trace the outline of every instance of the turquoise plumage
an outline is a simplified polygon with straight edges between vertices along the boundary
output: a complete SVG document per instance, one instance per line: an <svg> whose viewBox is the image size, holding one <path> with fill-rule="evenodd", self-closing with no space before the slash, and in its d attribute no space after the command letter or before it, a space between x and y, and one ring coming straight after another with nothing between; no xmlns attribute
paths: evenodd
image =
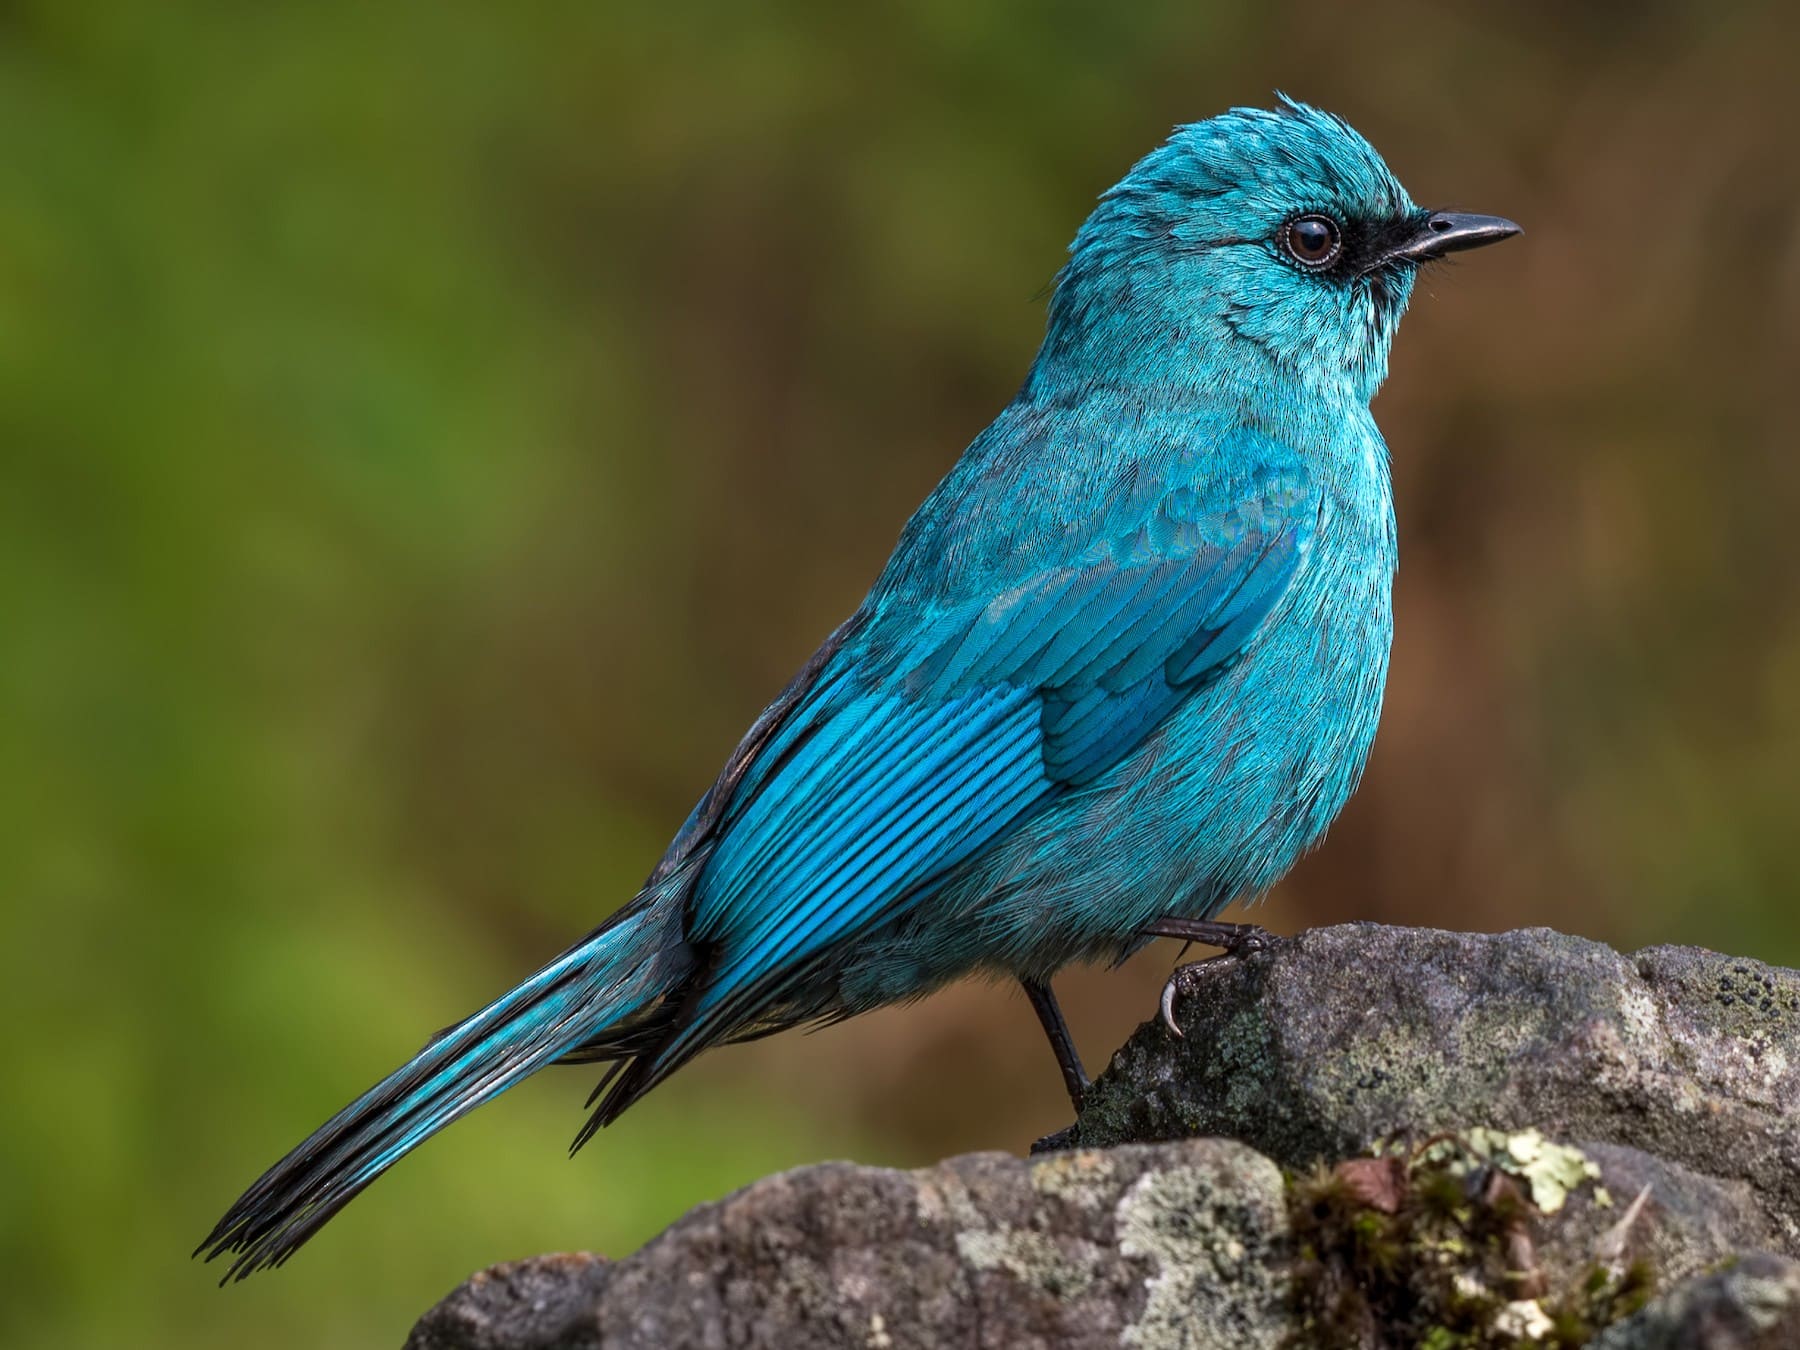
<svg viewBox="0 0 1800 1350"><path fill-rule="evenodd" d="M867 598L752 728L635 900L541 972L447 1033L317 1131L243 1195L202 1246L240 1275L281 1261L394 1161L444 1125L551 1061L612 1064L578 1144L704 1048L912 998L972 972L1019 978L1031 992L1075 1093L1082 1084L1046 982L1069 961L1118 958L1160 926L1206 919L1229 901L1265 891L1320 837L1354 788L1376 729L1387 667L1396 540L1386 449L1368 410L1420 263L1517 232L1508 221L1419 210L1363 138L1330 115L1289 101L1182 127L1105 196L1077 236L1051 301L1047 337L1020 392L915 514Z"/></svg>

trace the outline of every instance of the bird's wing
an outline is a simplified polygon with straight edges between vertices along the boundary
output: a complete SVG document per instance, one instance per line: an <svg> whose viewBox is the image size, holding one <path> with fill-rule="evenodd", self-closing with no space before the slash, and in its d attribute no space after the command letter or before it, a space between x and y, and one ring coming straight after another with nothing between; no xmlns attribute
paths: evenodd
<svg viewBox="0 0 1800 1350"><path fill-rule="evenodd" d="M917 903L949 872L1059 792L1093 781L1135 747L1186 698L1231 664L1285 593L1312 544L1320 498L1287 451L1227 494L1176 488L1117 519L1067 563L1035 567L1002 591L926 614L878 616L868 624L906 623L906 636L859 632L841 645L755 746L754 762L740 766L729 801L711 804L709 855L690 901L688 937L712 958L710 973L667 1045L632 1073L634 1096L701 1047L740 1028L775 1001L808 959Z"/></svg>

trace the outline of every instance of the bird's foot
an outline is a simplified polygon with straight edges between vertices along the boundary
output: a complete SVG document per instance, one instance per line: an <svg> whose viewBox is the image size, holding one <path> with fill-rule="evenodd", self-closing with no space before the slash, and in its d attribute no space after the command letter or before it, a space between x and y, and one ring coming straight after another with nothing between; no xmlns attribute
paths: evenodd
<svg viewBox="0 0 1800 1350"><path fill-rule="evenodd" d="M1178 938L1221 948L1222 955L1177 967L1165 984L1159 1002L1161 1020L1172 1035L1178 1038L1183 1036L1175 1017L1177 999L1191 997L1198 993L1208 975L1219 968L1221 963L1231 963L1275 948L1287 940L1258 925L1221 923L1214 921L1164 917L1145 927L1143 934Z"/></svg>
<svg viewBox="0 0 1800 1350"><path fill-rule="evenodd" d="M1241 957L1272 949L1287 940L1257 924L1226 923L1210 920L1196 920L1167 916L1155 920L1140 930L1143 935L1176 938L1218 948L1227 956Z"/></svg>
<svg viewBox="0 0 1800 1350"><path fill-rule="evenodd" d="M1062 1129L1037 1139L1030 1145L1029 1153L1034 1156L1052 1152L1067 1151L1076 1147L1079 1139L1079 1123L1072 1123Z"/></svg>

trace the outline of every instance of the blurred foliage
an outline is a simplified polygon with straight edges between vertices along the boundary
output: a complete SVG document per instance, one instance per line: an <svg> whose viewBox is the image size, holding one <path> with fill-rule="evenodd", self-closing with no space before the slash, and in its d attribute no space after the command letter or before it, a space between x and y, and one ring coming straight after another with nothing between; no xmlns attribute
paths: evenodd
<svg viewBox="0 0 1800 1350"><path fill-rule="evenodd" d="M1422 286L1378 410L1394 447L1405 560L1389 711L1366 786L1331 841L1269 903L1276 927L1354 916L1482 929L1546 922L1626 945L1678 940L1800 962L1793 813L1800 781L1800 379L1800 172L1784 117L1796 33L1785 4L1243 6L918 3L912 6L171 4L14 2L0 9L0 956L8 1028L0 1132L0 1340L9 1346L397 1344L413 1314L476 1265L558 1246L624 1252L687 1207L772 1168L832 1155L912 1163L954 1147L1016 1147L1061 1121L1055 1075L1022 1001L975 987L831 1031L709 1056L568 1163L585 1076L546 1074L410 1158L282 1273L221 1294L185 1254L242 1185L351 1094L625 899L750 717L864 590L906 514L1017 383L1042 327L1041 293L1092 198L1171 125L1284 89L1342 112L1373 139L1421 201L1512 214L1528 234ZM1081 1039L1100 1051L1144 1013L1172 953L1066 981Z"/></svg>

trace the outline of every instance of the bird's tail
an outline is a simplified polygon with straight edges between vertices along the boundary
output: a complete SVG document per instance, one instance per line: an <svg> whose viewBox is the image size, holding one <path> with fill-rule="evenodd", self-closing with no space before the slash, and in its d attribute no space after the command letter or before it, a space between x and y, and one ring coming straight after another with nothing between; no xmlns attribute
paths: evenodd
<svg viewBox="0 0 1800 1350"><path fill-rule="evenodd" d="M420 1053L330 1119L246 1190L198 1249L210 1259L235 1253L226 1281L280 1264L388 1167L433 1134L542 1067L587 1044L601 1043L680 985L692 968L692 957L679 932L680 909L654 885L600 928L497 1001L431 1040ZM616 1053L578 1056L587 1059L616 1057Z"/></svg>

